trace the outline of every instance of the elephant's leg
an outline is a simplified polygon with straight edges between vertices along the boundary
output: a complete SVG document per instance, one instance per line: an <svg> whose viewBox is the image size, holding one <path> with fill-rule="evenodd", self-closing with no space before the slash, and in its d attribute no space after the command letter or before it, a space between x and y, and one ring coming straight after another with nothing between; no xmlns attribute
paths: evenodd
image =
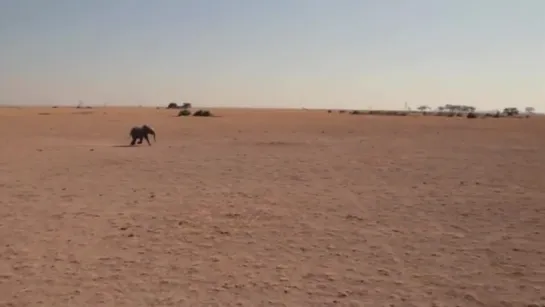
<svg viewBox="0 0 545 307"><path fill-rule="evenodd" d="M132 137L132 140L130 144L131 146L134 145L135 145L137 138L136 137Z"/></svg>
<svg viewBox="0 0 545 307"><path fill-rule="evenodd" d="M145 135L144 137L147 142L149 146L151 146L150 139L149 141L148 135Z"/></svg>
<svg viewBox="0 0 545 307"><path fill-rule="evenodd" d="M142 144L143 140L143 137L139 137L138 140L137 144Z"/></svg>

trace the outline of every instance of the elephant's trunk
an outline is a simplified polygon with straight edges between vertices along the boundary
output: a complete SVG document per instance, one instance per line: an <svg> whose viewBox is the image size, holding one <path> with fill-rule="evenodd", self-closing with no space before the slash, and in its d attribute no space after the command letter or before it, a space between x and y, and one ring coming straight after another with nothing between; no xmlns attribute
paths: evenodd
<svg viewBox="0 0 545 307"><path fill-rule="evenodd" d="M152 135L153 135L154 140L156 143L156 134L153 128L147 125L143 125L141 129L142 129L143 133L145 133L145 135L151 134Z"/></svg>

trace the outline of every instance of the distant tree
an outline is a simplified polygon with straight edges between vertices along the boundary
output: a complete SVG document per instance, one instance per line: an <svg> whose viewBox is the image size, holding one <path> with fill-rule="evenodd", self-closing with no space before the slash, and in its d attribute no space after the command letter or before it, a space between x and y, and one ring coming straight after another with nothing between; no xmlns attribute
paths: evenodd
<svg viewBox="0 0 545 307"><path fill-rule="evenodd" d="M168 104L167 109L177 109L178 107L178 105L174 102L172 102Z"/></svg>
<svg viewBox="0 0 545 307"><path fill-rule="evenodd" d="M535 108L533 107L526 107L525 109L526 113L533 114L535 112Z"/></svg>
<svg viewBox="0 0 545 307"><path fill-rule="evenodd" d="M457 106L457 107L460 112L464 112L469 113L473 112L477 109L475 107L471 106L463 105L459 105L461 106Z"/></svg>
<svg viewBox="0 0 545 307"><path fill-rule="evenodd" d="M508 107L510 108L504 108L503 112L502 113L507 116L515 116L519 114L519 110L518 109L513 107Z"/></svg>
<svg viewBox="0 0 545 307"><path fill-rule="evenodd" d="M192 108L192 104L187 102L184 102L181 107L183 109L188 109Z"/></svg>
<svg viewBox="0 0 545 307"><path fill-rule="evenodd" d="M444 106L440 106L437 108L439 112L443 112L445 109L445 107Z"/></svg>
<svg viewBox="0 0 545 307"><path fill-rule="evenodd" d="M430 107L426 105L422 105L417 108L420 112L423 112L429 109L430 109Z"/></svg>

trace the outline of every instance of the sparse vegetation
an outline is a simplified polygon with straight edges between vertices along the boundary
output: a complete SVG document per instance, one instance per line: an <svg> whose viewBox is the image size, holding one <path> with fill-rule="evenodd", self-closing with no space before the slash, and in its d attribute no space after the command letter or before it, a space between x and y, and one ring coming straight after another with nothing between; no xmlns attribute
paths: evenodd
<svg viewBox="0 0 545 307"><path fill-rule="evenodd" d="M510 116L508 117L515 116L519 115L519 110L517 108L513 107L508 107L510 108L504 108L503 112L502 113L506 116Z"/></svg>
<svg viewBox="0 0 545 307"><path fill-rule="evenodd" d="M459 112L464 113L475 112L476 110L476 108L472 106L462 105L458 105L446 104L443 108L443 110L446 110L450 112L454 112L458 113Z"/></svg>
<svg viewBox="0 0 545 307"><path fill-rule="evenodd" d="M428 106L426 105L422 105L418 107L417 110L421 112L427 112L425 111L432 109Z"/></svg>
<svg viewBox="0 0 545 307"><path fill-rule="evenodd" d="M190 116L191 114L191 112L190 111L186 109L183 109L178 112L178 116Z"/></svg>
<svg viewBox="0 0 545 307"><path fill-rule="evenodd" d="M81 100L77 103L79 104L75 107L78 109L92 109L92 107L90 106L84 106L83 100L82 102Z"/></svg>
<svg viewBox="0 0 545 307"><path fill-rule="evenodd" d="M467 114L467 118L470 119L478 118L477 114L473 113L475 112L470 112Z"/></svg>
<svg viewBox="0 0 545 307"><path fill-rule="evenodd" d="M525 112L521 114L517 108L509 107L511 108L505 108L501 113L499 110L495 113L478 112L475 107L463 105L452 105L448 104L443 106L440 106L435 109L425 105L419 106L416 111L412 111L407 106L407 110L354 110L347 112L352 115L372 115L395 116L423 115L453 117L463 117L471 119L478 118L498 118L505 117L528 118L535 113L535 109L532 107L526 107ZM337 113L346 113L346 110L338 110ZM326 111L329 113L335 112L333 110Z"/></svg>
<svg viewBox="0 0 545 307"><path fill-rule="evenodd" d="M349 114L354 115L373 115L394 116L406 116L411 112L406 111L402 111L382 110L372 110L366 111L358 110L354 110L350 112L349 113Z"/></svg>
<svg viewBox="0 0 545 307"><path fill-rule="evenodd" d="M191 103L185 102L181 105L176 104L178 103L172 102L168 104L167 109L188 109L192 108L192 104Z"/></svg>
<svg viewBox="0 0 545 307"><path fill-rule="evenodd" d="M197 116L208 117L212 116L212 113L208 110L199 110L194 113L193 112L193 116Z"/></svg>

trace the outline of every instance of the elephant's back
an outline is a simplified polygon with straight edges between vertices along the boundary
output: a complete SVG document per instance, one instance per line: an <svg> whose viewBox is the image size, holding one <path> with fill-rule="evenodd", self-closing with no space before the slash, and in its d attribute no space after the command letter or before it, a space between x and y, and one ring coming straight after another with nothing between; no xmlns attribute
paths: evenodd
<svg viewBox="0 0 545 307"><path fill-rule="evenodd" d="M142 134L141 133L141 129L142 131L141 127L135 126L131 128L130 133L131 136L138 135Z"/></svg>

